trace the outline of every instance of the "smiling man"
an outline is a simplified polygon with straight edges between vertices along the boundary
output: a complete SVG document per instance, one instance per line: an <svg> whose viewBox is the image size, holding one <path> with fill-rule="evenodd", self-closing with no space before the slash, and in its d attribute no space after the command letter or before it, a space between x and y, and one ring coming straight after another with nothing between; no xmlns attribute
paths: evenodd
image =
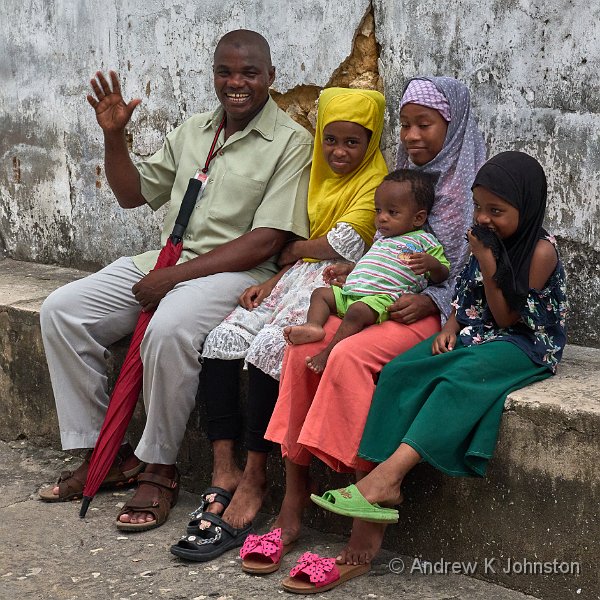
<svg viewBox="0 0 600 600"><path fill-rule="evenodd" d="M228 33L219 41L214 56L214 87L221 106L213 112L197 114L169 133L161 149L152 157L135 165L130 158L124 130L140 100L123 101L117 73L109 72L110 83L100 71L91 82L94 94L87 97L104 135L106 176L120 206L127 209L148 205L155 211L169 201L161 238L163 246L174 225L189 180L201 170L205 179L204 191L193 212L183 240L183 253L177 266L151 271L160 251L153 250L137 256L121 258L99 272L61 288L49 296L41 310L42 333L57 407L63 449L90 448L95 444L109 402L106 374L107 347L132 331L141 310L156 309L140 348L144 371L143 393L147 416L144 432L135 452L124 443L104 484L119 485L136 478L147 463L136 493L117 517L117 528L129 531L147 530L163 524L177 499L179 479L175 463L190 412L194 406L200 368L199 352L206 336L235 306L239 295L249 286L265 280L277 271L276 256L290 236L309 237L306 205L312 137L275 105L268 92L275 76L267 41L256 32L240 30ZM74 471L63 473L56 485L39 491L41 499L52 503L81 497L88 466L87 460Z"/></svg>

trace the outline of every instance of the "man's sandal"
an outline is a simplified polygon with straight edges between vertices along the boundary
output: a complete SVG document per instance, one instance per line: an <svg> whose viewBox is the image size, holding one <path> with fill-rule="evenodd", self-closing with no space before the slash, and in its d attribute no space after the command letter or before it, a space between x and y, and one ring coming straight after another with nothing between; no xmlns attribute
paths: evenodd
<svg viewBox="0 0 600 600"><path fill-rule="evenodd" d="M40 500L51 503L71 501L82 497L92 450L88 450L82 464L74 471L67 470L62 472L55 485L43 488L38 493ZM141 460L133 469L124 470L123 466L128 458L133 455L133 448L128 443L120 448L111 468L99 489L112 489L129 485L136 482L139 475L146 466ZM53 490L58 485L59 493L54 495Z"/></svg>
<svg viewBox="0 0 600 600"><path fill-rule="evenodd" d="M224 507L222 512L218 513L220 516L229 505L232 499L232 493L220 487L213 486L208 488L201 494L199 506L189 515L191 519L188 523L186 530L188 535L197 535L199 532L199 524L203 518L202 516L209 505L215 502L221 503Z"/></svg>
<svg viewBox="0 0 600 600"><path fill-rule="evenodd" d="M149 484L158 490L158 500L150 500L148 492L144 492L144 497L138 498L142 495L138 489L134 495L123 507L117 516L116 527L122 531L135 532L146 531L158 527L165 523L171 510L177 503L180 485L180 476L177 470L175 477L171 479L154 473L143 473L138 478L138 484ZM147 522L137 523L121 522L120 517L125 514L134 512L145 512L154 515L154 520Z"/></svg>

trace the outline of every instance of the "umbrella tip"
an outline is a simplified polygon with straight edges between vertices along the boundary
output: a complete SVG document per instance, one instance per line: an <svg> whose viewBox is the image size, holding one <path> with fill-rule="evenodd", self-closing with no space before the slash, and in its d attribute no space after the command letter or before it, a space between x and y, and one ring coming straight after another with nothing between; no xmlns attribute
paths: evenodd
<svg viewBox="0 0 600 600"><path fill-rule="evenodd" d="M79 518L84 518L87 512L87 511L92 499L92 497L88 496L84 496L82 502L81 508L79 514Z"/></svg>

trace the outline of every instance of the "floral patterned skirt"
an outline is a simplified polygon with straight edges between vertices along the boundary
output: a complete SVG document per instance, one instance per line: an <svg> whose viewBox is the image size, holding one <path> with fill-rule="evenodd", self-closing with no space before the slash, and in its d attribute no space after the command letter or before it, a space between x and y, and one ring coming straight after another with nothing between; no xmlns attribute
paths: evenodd
<svg viewBox="0 0 600 600"><path fill-rule="evenodd" d="M210 332L205 341L202 357L229 360L242 358L276 380L280 379L282 361L286 344L283 335L283 329L288 326L301 324L305 322L313 289L325 286L322 275L325 268L336 261L305 262L301 260L296 262L292 268L286 272L268 297L256 308L251 311L239 306L218 326Z"/></svg>

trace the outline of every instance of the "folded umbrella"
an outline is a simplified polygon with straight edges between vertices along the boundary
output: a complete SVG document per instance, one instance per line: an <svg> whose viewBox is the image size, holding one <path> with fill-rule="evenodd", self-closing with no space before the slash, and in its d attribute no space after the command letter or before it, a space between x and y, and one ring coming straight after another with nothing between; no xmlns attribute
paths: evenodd
<svg viewBox="0 0 600 600"><path fill-rule="evenodd" d="M110 399L105 418L91 457L83 493L83 500L79 517L84 517L92 500L110 469L119 449L134 411L142 385L143 375L143 367L140 354L140 345L154 311L141 312L132 335L132 339ZM159 269L175 265L181 254L183 234L202 188L202 179L191 178L184 197L173 231L161 251L154 268Z"/></svg>

